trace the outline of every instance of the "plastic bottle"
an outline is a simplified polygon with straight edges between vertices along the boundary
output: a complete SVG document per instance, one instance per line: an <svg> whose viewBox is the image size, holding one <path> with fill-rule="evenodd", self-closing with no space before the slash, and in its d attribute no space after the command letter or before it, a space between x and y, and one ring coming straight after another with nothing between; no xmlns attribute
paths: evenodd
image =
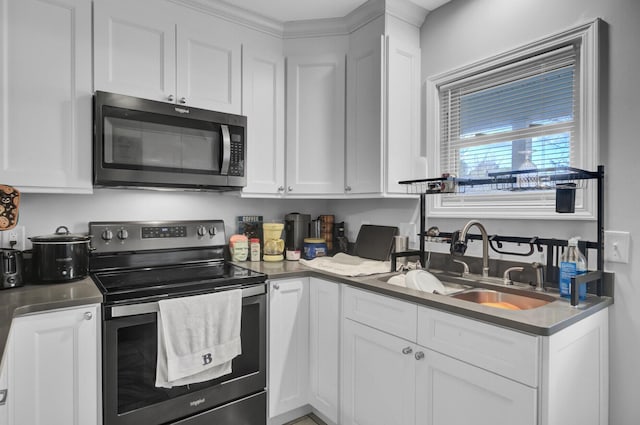
<svg viewBox="0 0 640 425"><path fill-rule="evenodd" d="M574 237L568 240L568 247L561 257L560 270L560 276L559 287L561 296L569 298L571 294L571 277L583 274L587 272L587 268L586 259L578 248L578 237ZM579 299L586 299L586 284L579 285Z"/></svg>
<svg viewBox="0 0 640 425"><path fill-rule="evenodd" d="M250 241L250 261L255 262L259 262L260 260L260 239L256 238L251 238Z"/></svg>

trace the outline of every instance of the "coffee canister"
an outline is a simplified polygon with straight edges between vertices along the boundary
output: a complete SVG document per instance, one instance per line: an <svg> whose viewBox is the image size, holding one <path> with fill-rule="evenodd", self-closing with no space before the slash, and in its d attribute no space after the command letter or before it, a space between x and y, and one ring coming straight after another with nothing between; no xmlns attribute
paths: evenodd
<svg viewBox="0 0 640 425"><path fill-rule="evenodd" d="M305 238L303 250L304 250L304 259L310 260L319 257L326 256L328 251L326 241L321 238Z"/></svg>

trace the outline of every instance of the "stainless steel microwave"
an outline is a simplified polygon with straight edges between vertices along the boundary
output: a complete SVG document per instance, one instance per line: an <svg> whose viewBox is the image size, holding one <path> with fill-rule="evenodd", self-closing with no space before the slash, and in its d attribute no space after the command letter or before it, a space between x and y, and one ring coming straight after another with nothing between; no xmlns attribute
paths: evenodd
<svg viewBox="0 0 640 425"><path fill-rule="evenodd" d="M93 184L100 187L134 187L221 190L239 189L246 185L246 117L174 104L97 91L94 98L94 117Z"/></svg>

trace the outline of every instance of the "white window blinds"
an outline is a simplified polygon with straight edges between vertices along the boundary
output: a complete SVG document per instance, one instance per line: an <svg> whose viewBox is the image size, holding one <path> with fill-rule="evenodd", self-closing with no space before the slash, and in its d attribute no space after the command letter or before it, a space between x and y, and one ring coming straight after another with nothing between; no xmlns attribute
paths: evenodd
<svg viewBox="0 0 640 425"><path fill-rule="evenodd" d="M460 177L479 178L486 177L488 173L524 169L540 169L559 166L575 166L575 158L579 157L577 99L579 92L576 88L579 72L578 45L569 45L509 64L500 66L438 87L440 110L440 170Z"/></svg>

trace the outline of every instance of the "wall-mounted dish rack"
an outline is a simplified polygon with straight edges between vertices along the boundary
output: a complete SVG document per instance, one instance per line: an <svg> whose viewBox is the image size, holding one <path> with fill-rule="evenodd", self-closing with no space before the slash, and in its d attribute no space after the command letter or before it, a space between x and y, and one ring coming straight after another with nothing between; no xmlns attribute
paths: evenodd
<svg viewBox="0 0 640 425"><path fill-rule="evenodd" d="M419 256L421 264L425 264L426 255L425 246L429 236L426 231L426 196L434 194L457 193L465 193L488 187L491 190L526 191L543 191L556 190L556 211L560 213L574 213L575 190L586 187L586 180L597 180L597 241L579 241L579 249L588 257L589 250L595 250L597 269L572 279L571 305L578 306L578 285L582 284L595 283L595 293L599 296L603 296L604 240L604 165L599 165L596 171L589 171L568 167L563 167L490 173L485 179L459 178L448 175L436 178L400 181L399 184L406 185L408 193L420 194L420 231L419 236L420 244L419 251L409 251L392 254L392 268L395 268L396 257ZM567 240L546 238L513 236L489 235L491 249L502 254L525 256L531 255L536 252L543 252L546 246L546 282L558 282L560 259L563 250L568 244ZM513 243L528 246L528 251L518 252L503 251L502 243ZM454 234L440 232L438 236L440 240L450 240ZM481 240L481 235L470 234L469 239Z"/></svg>

